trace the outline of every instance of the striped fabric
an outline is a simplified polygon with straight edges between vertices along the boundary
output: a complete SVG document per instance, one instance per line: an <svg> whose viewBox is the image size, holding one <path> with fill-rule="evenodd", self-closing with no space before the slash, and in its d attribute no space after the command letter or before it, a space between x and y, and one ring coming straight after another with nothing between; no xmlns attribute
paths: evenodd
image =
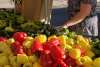
<svg viewBox="0 0 100 67"><path fill-rule="evenodd" d="M75 15L76 15L76 13L80 11L80 4L82 3L87 4L91 4L92 6L92 10L89 16L87 17L86 18L83 22L78 24L71 27L69 28L72 29L74 31L78 32L79 34L79 32L83 34L83 35L92 36L97 36L98 34L98 28L97 24L98 20L96 15L95 17L95 15L96 1L98 0L69 0L68 3L69 4L68 9L69 19Z"/></svg>
<svg viewBox="0 0 100 67"><path fill-rule="evenodd" d="M80 9L80 3L86 3L87 5L87 3L92 5L93 7L92 8L92 12L95 11L96 4L96 0L68 0L68 5L69 5L68 7L68 11L71 16L75 16L73 15L76 14Z"/></svg>

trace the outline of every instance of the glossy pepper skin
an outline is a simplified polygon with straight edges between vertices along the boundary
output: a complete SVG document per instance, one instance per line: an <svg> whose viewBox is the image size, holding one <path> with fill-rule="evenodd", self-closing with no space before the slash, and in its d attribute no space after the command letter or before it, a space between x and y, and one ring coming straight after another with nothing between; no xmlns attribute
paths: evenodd
<svg viewBox="0 0 100 67"><path fill-rule="evenodd" d="M43 49L46 54L47 54L51 53L50 49L51 45L49 42L47 42L43 44Z"/></svg>
<svg viewBox="0 0 100 67"><path fill-rule="evenodd" d="M65 35L61 35L58 37L61 45L65 45L67 42L66 41L67 37Z"/></svg>
<svg viewBox="0 0 100 67"><path fill-rule="evenodd" d="M27 36L28 35L24 32L17 32L13 34L13 37L16 41L23 42Z"/></svg>
<svg viewBox="0 0 100 67"><path fill-rule="evenodd" d="M0 37L0 42L6 42L7 40L8 39L4 37Z"/></svg>
<svg viewBox="0 0 100 67"><path fill-rule="evenodd" d="M47 36L42 34L39 35L34 38L37 38L41 43L45 43L47 40Z"/></svg>
<svg viewBox="0 0 100 67"><path fill-rule="evenodd" d="M62 59L66 59L64 58L66 57L64 51L58 46L53 45L50 47L51 55L52 56L54 60Z"/></svg>
<svg viewBox="0 0 100 67"><path fill-rule="evenodd" d="M43 47L41 43L38 39L35 39L32 44L31 49L32 53L36 52L37 51L43 51Z"/></svg>
<svg viewBox="0 0 100 67"><path fill-rule="evenodd" d="M75 45L74 47L80 49L81 53L81 56L84 56L86 52L86 50L79 45Z"/></svg>
<svg viewBox="0 0 100 67"><path fill-rule="evenodd" d="M42 66L43 67L52 67L53 62L52 58L50 54L46 54L45 52L42 52L40 58L40 62Z"/></svg>
<svg viewBox="0 0 100 67"><path fill-rule="evenodd" d="M54 63L56 64L53 64L53 67L68 67L68 66L63 60L59 60Z"/></svg>
<svg viewBox="0 0 100 67"><path fill-rule="evenodd" d="M19 54L24 54L24 52L23 47L20 42L16 41L13 43L12 44L12 49L16 55Z"/></svg>
<svg viewBox="0 0 100 67"><path fill-rule="evenodd" d="M52 44L57 46L60 45L60 40L57 38L51 38L48 42Z"/></svg>
<svg viewBox="0 0 100 67"><path fill-rule="evenodd" d="M60 46L54 45L54 44L50 42L46 42L43 46L43 50L44 49L46 53L50 53L52 57L55 61L59 59L64 59L65 58L65 54L64 50L59 47Z"/></svg>
<svg viewBox="0 0 100 67"><path fill-rule="evenodd" d="M77 65L75 61L77 61L69 56L67 56L64 60L65 63L70 67L70 66L73 67L77 67Z"/></svg>
<svg viewBox="0 0 100 67"><path fill-rule="evenodd" d="M62 67L67 67L67 66L63 61L64 57L65 59L65 54L63 50L58 46L54 44L54 41L53 43L49 42L46 42L43 46L44 51L43 49L44 52L42 52L46 54L42 55L44 54L40 54L43 56L41 56L42 62L42 64L44 59L44 64L42 65L46 65L47 63L47 66L43 66L44 67L48 67L48 66L53 67L52 66L56 67L60 64ZM50 64L48 65L48 61ZM61 59L62 61L63 62L60 61ZM56 42L55 41L55 43L56 43ZM50 65L51 65L51 66L50 66Z"/></svg>

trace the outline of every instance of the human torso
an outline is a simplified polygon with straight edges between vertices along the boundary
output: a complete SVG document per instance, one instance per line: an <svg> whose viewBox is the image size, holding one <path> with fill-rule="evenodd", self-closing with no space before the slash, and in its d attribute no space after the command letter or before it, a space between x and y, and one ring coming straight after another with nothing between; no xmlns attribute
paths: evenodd
<svg viewBox="0 0 100 67"><path fill-rule="evenodd" d="M71 17L75 15L76 13L80 11L80 6L83 1L83 0L68 0L68 9L67 7L68 13ZM92 6L92 9L91 14L94 13L95 13L96 4L96 0L85 0L87 1L84 0L86 3L89 3L89 1Z"/></svg>

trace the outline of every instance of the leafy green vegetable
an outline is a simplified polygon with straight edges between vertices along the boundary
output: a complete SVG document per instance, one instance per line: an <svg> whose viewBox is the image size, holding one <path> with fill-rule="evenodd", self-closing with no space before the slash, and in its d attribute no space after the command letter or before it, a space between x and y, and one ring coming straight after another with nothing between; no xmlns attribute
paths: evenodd
<svg viewBox="0 0 100 67"><path fill-rule="evenodd" d="M0 20L0 30L4 28L7 24L4 20Z"/></svg>
<svg viewBox="0 0 100 67"><path fill-rule="evenodd" d="M97 39L92 40L92 48L93 52L97 55L95 56L100 56L100 39L96 38Z"/></svg>

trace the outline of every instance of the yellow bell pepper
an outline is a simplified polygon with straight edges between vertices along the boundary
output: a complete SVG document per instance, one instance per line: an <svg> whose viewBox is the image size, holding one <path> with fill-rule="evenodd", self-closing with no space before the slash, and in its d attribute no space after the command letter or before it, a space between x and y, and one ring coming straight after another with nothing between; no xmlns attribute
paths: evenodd
<svg viewBox="0 0 100 67"><path fill-rule="evenodd" d="M93 62L91 58L87 56L83 56L85 57L81 57L75 62L79 65L82 65L86 67L86 66L91 65L92 65Z"/></svg>
<svg viewBox="0 0 100 67"><path fill-rule="evenodd" d="M36 35L36 39L38 39L41 43L45 43L47 40L47 36L42 34L41 34L37 36Z"/></svg>
<svg viewBox="0 0 100 67"><path fill-rule="evenodd" d="M100 67L100 57L98 58L96 58L93 62L93 66L96 67Z"/></svg>
<svg viewBox="0 0 100 67"><path fill-rule="evenodd" d="M87 50L85 54L87 56L91 57L91 58L95 56L95 55L91 50Z"/></svg>
<svg viewBox="0 0 100 67"><path fill-rule="evenodd" d="M90 49L91 47L89 43L89 40L88 40L82 36L81 35L77 35L77 44L78 44L82 47L86 49Z"/></svg>
<svg viewBox="0 0 100 67"><path fill-rule="evenodd" d="M65 35L61 35L57 38L61 41L60 42L61 45L65 45L66 43L66 36Z"/></svg>
<svg viewBox="0 0 100 67"><path fill-rule="evenodd" d="M11 67L11 65L5 65L2 67Z"/></svg>
<svg viewBox="0 0 100 67"><path fill-rule="evenodd" d="M39 62L35 62L33 65L33 67L42 67L40 63Z"/></svg>
<svg viewBox="0 0 100 67"><path fill-rule="evenodd" d="M34 54L32 56L28 56L29 60L29 62L33 63L38 61L38 57Z"/></svg>
<svg viewBox="0 0 100 67"><path fill-rule="evenodd" d="M74 45L74 39L70 38L66 40L66 43L72 46Z"/></svg>
<svg viewBox="0 0 100 67"><path fill-rule="evenodd" d="M55 35L50 36L48 37L48 41L52 39L53 38L57 38L57 36Z"/></svg>
<svg viewBox="0 0 100 67"><path fill-rule="evenodd" d="M23 64L23 67L33 67L32 64L33 63L27 63Z"/></svg>

